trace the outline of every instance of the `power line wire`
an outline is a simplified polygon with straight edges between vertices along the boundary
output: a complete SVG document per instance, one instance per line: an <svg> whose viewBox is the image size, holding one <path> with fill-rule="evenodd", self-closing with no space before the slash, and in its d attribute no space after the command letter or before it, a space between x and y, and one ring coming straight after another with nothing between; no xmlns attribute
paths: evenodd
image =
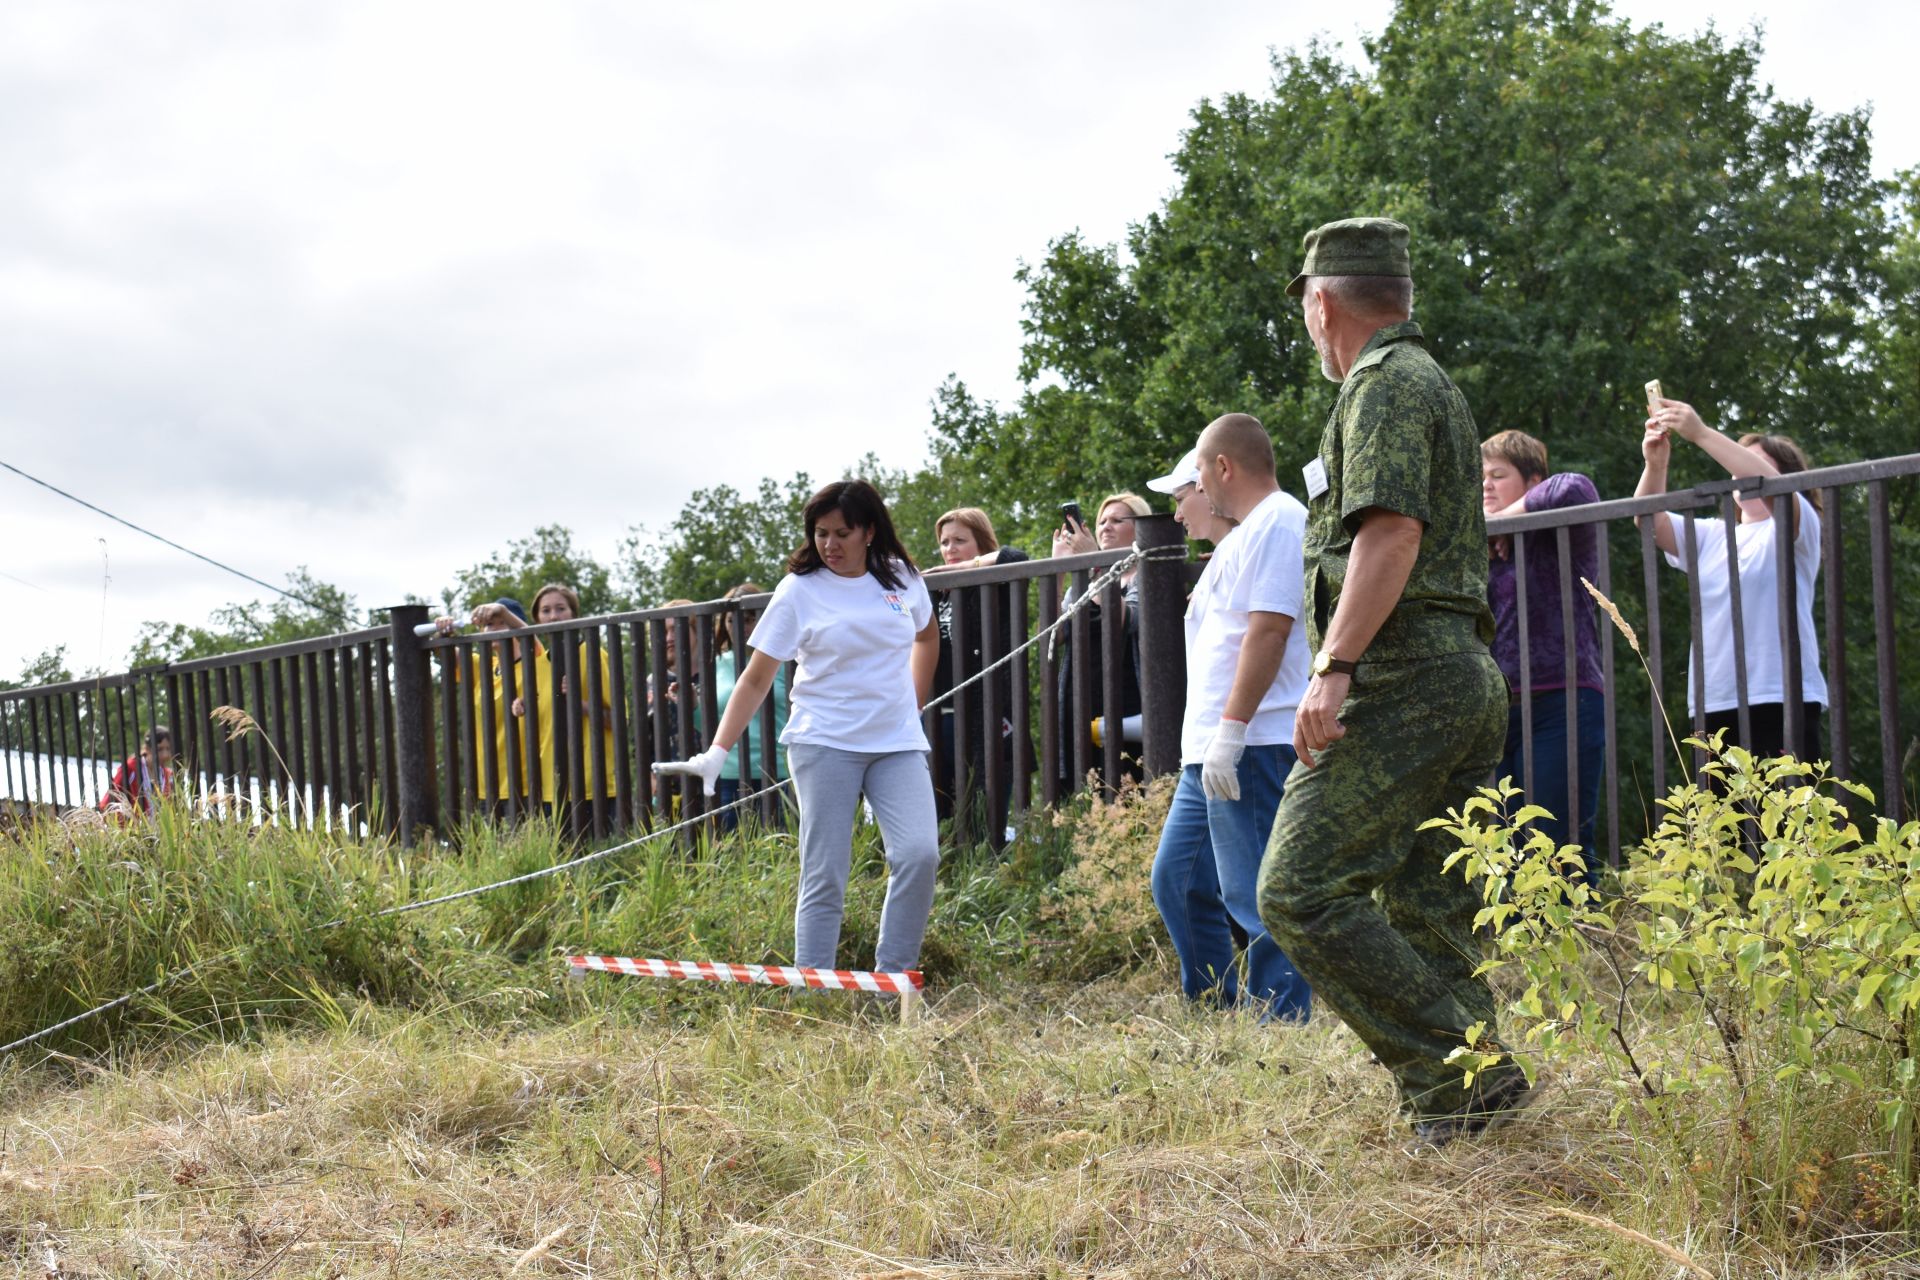
<svg viewBox="0 0 1920 1280"><path fill-rule="evenodd" d="M243 571L221 562L143 527L22 470L1 459L0 467L60 496L137 532L216 568L320 612L350 629L355 625L353 620L341 610L265 581Z"/></svg>
<svg viewBox="0 0 1920 1280"><path fill-rule="evenodd" d="M0 576L18 584L43 593L47 593L49 589L2 570L0 570Z"/></svg>

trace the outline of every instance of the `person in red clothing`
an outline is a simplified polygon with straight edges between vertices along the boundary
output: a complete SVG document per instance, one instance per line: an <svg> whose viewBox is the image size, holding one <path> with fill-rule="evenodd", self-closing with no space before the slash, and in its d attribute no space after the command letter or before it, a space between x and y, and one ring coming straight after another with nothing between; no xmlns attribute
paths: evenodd
<svg viewBox="0 0 1920 1280"><path fill-rule="evenodd" d="M168 727L156 725L149 733L138 754L127 758L113 773L106 792L96 806L103 813L118 808L128 812L150 813L155 799L170 793L172 782L173 741Z"/></svg>

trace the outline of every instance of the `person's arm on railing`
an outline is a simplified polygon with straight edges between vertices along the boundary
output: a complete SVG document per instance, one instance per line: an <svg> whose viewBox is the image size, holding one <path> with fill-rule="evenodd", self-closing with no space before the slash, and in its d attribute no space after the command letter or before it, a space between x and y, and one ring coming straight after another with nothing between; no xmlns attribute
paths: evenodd
<svg viewBox="0 0 1920 1280"><path fill-rule="evenodd" d="M1578 472L1565 472L1548 476L1507 507L1487 515L1488 520L1593 503L1598 501L1598 493L1590 478Z"/></svg>
<svg viewBox="0 0 1920 1280"><path fill-rule="evenodd" d="M1635 497L1659 495L1667 492L1671 442L1666 430L1650 421L1642 440L1643 472L1635 491ZM1670 515L1665 512L1657 512L1648 516L1636 517L1636 523L1650 519L1653 523L1655 545L1670 556L1679 554Z"/></svg>

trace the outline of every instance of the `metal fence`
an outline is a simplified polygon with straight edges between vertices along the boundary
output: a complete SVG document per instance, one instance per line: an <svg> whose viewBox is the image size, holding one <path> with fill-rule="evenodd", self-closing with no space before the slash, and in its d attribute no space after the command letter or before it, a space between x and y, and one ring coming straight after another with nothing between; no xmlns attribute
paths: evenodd
<svg viewBox="0 0 1920 1280"><path fill-rule="evenodd" d="M1704 752L1689 747L1686 760L1674 760L1669 736L1706 735L1706 653L1716 645L1730 648L1736 685L1734 742L1747 746L1753 733L1744 637L1753 626L1778 628L1784 738L1797 743L1809 712L1802 704L1803 664L1824 659L1826 752L1838 777L1859 779L1875 788L1880 812L1902 820L1910 803L1904 785L1899 635L1916 620L1910 603L1902 616L1896 584L1890 484L1920 474L1919 454L1771 477L1720 481L1660 495L1597 503L1489 521L1489 536L1512 535L1521 653L1529 648L1526 558L1540 553L1554 556L1562 636L1573 635L1575 611L1594 607L1575 578L1572 534L1584 528L1597 529L1598 588L1636 622L1647 671L1630 655L1622 666L1623 639L1604 618L1600 622L1605 728L1604 783L1605 847L1617 865L1624 837L1645 829L1656 796L1665 795L1678 767L1699 768ZM1635 519L1664 511L1677 517L1676 537L1693 565L1702 519L1722 522L1729 547L1736 546L1740 499L1770 503L1777 606L1773 617L1754 617L1743 603L1739 555L1728 557L1730 631L1723 636L1705 633L1699 575L1662 569L1652 521ZM1821 496L1820 606L1815 612L1819 655L1803 653L1798 619L1802 604L1794 572L1792 505L1805 492ZM1518 780L1531 798L1535 790L1532 664L1523 660L1515 698L1522 715L1523 777ZM1623 696L1637 702L1644 681L1646 737L1623 744L1620 721ZM1567 740L1579 740L1574 645L1567 644L1564 680ZM1870 699L1854 684L1851 663L1864 647L1872 658L1874 681ZM1566 764L1572 812L1563 815L1570 830L1579 825L1576 753L1568 751ZM1635 804L1622 805L1624 764L1642 771L1646 786ZM1637 573L1617 583L1611 564L1625 546L1638 557ZM1691 655L1692 687L1669 671ZM1869 591L1855 593L1863 558ZM1872 742L1855 732L1864 719Z"/></svg>
<svg viewBox="0 0 1920 1280"><path fill-rule="evenodd" d="M548 814L583 841L699 816L713 808L693 781L655 775L653 764L699 751L720 719L719 677L738 674L764 595L481 633L420 637L426 606L395 607L385 627L62 684L0 693L0 796L19 812L92 807L153 725L171 725L179 759L176 784L207 815L400 837ZM1597 529L1598 585L1639 627L1650 683L1611 626L1601 625L1605 726L1604 845L1615 859L1685 764L1668 749L1667 720L1688 727L1684 682L1669 671L1690 651L1697 671L1709 645L1740 645L1747 626L1781 627L1789 736L1800 720L1795 583L1786 575L1776 618L1746 617L1734 566L1732 635L1703 635L1698 581L1661 568L1651 531L1633 518L1662 510L1678 516L1681 538L1697 540L1697 519L1736 521L1738 497L1768 498L1783 515L1797 492L1823 495L1820 643L1831 700L1825 716L1836 772L1876 784L1884 813L1904 815L1899 632L1916 620L1897 588L1889 486L1920 474L1920 454L1490 521L1489 536L1513 536L1520 618L1527 618L1527 558L1555 556L1563 635L1589 600L1574 578L1573 532ZM1183 612L1197 563L1150 558L1137 565L1136 591L1110 581L1090 608L1074 606L1125 551L930 574L949 621L952 696L924 714L933 766L954 840L998 843L1026 810L1177 768L1185 686ZM731 770L743 795L785 777L772 698L760 709L751 759L743 738ZM1517 696L1526 744L1521 783L1534 792L1532 665L1524 662ZM1181 534L1168 515L1137 522L1139 546L1176 548ZM258 731L235 733L213 716L217 707L244 709ZM781 821L784 799L766 794L755 805L760 822ZM1135 741L1119 725L1137 683L1140 733ZM1574 741L1579 717L1569 645L1566 714ZM1638 551L1638 572L1615 578L1613 562ZM1743 738L1748 673L1738 668ZM1861 662L1873 666L1871 686L1853 676Z"/></svg>

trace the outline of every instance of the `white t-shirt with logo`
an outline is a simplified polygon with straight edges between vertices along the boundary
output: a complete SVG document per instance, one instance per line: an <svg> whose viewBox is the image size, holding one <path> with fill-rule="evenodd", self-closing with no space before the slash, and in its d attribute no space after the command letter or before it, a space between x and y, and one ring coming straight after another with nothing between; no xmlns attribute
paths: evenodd
<svg viewBox="0 0 1920 1280"><path fill-rule="evenodd" d="M1293 619L1279 672L1248 725L1248 745L1292 744L1295 711L1311 675L1304 615L1304 570L1303 541L1307 512L1299 501L1283 491L1275 491L1254 508L1241 523L1218 544L1190 598L1186 616L1187 696L1182 735L1182 764L1200 763L1221 717L1234 680L1252 612L1278 613Z"/></svg>
<svg viewBox="0 0 1920 1280"><path fill-rule="evenodd" d="M904 565L894 566L902 587L886 588L871 572L850 579L823 568L807 574L789 575L778 584L750 639L751 648L779 661L798 660L791 689L791 712L780 742L824 745L856 752L928 751L909 661L915 637L931 620L934 609L922 578Z"/></svg>
<svg viewBox="0 0 1920 1280"><path fill-rule="evenodd" d="M1736 528L1748 705L1784 702L1784 661L1781 650L1778 578L1776 570L1776 518L1739 523ZM1705 707L1695 707L1693 665L1690 655L1687 687L1690 711L1727 711L1737 707L1727 531L1723 519L1695 520L1705 675ZM1821 560L1821 517L1804 495L1795 494L1800 519L1793 550L1803 703L1826 705L1827 695L1813 617L1816 578ZM1686 539L1681 516L1672 517L1677 552L1666 555L1669 564L1686 572Z"/></svg>

